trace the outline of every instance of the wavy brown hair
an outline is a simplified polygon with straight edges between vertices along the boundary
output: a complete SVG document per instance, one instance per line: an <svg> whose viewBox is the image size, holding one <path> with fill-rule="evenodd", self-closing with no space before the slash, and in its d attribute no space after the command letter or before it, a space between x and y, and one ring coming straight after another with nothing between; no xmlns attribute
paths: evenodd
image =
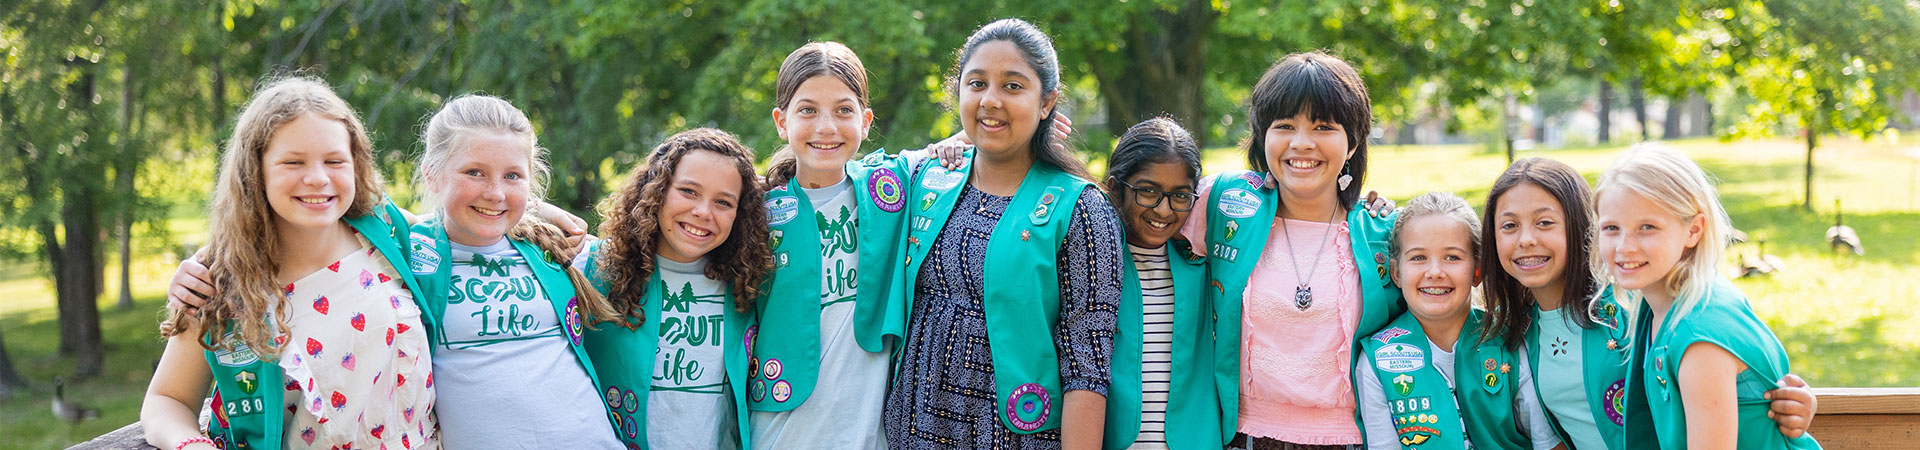
<svg viewBox="0 0 1920 450"><path fill-rule="evenodd" d="M718 129L698 128L673 135L654 149L643 165L632 170L622 185L601 207L603 222L597 231L605 240L597 268L609 287L608 299L618 317L632 319L619 321L630 328L645 319L641 303L655 267L655 254L660 237L658 216L678 166L685 155L695 151L715 152L734 161L741 188L734 222L727 240L708 254L705 276L729 284L734 294L736 311L749 312L755 300L763 294L762 284L771 272L772 264L764 191L757 182L753 164L753 153L734 136Z"/></svg>
<svg viewBox="0 0 1920 450"><path fill-rule="evenodd" d="M200 307L197 314L175 309L161 325L162 334L169 337L197 331L204 349L228 347L221 337L233 325L240 340L258 354L269 355L279 351L271 337L285 332L287 312L282 285L275 278L279 271L281 238L273 224L276 215L266 198L263 155L279 128L307 114L341 122L349 136L349 152L354 169L353 196L344 217L361 217L373 211L385 196L365 127L350 106L321 81L314 78L294 77L266 80L235 121L235 128L224 150L209 212L210 242L199 262L208 267L212 286L220 295ZM278 320L266 324L269 313Z"/></svg>

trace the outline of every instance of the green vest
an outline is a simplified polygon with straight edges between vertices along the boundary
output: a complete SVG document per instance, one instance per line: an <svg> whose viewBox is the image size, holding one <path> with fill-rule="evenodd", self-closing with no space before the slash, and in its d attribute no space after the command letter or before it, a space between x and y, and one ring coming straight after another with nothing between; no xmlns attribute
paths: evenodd
<svg viewBox="0 0 1920 450"><path fill-rule="evenodd" d="M1212 326L1209 307L1202 292L1205 279L1205 260L1183 239L1175 238L1166 244L1175 297L1171 354L1171 372L1165 418L1166 443L1172 448L1219 449L1225 445L1221 442L1219 408L1213 388ZM1130 257L1124 263L1123 293L1119 306L1108 392L1104 448L1117 450L1130 447L1138 436L1141 421L1144 308L1139 276Z"/></svg>
<svg viewBox="0 0 1920 450"><path fill-rule="evenodd" d="M1687 447L1687 421L1677 375L1686 349L1694 343L1709 343L1721 347L1749 366L1734 381L1737 393L1738 447L1744 449L1817 449L1822 448L1809 433L1790 440L1778 431L1777 424L1767 415L1771 401L1763 397L1765 392L1777 388L1776 380L1791 371L1788 356L1779 340L1752 311L1745 295L1724 278L1716 278L1707 289L1706 295L1689 305L1689 312L1674 321L1677 311L1670 311L1657 332L1651 330L1653 315L1650 304L1639 309L1635 331L1633 361L1639 373L1629 379L1630 401L1643 403L1651 420L1652 430L1629 427L1633 434L1654 434L1659 448L1682 449Z"/></svg>
<svg viewBox="0 0 1920 450"><path fill-rule="evenodd" d="M1223 439L1230 440L1237 431L1242 307L1247 282L1269 239L1269 231L1277 216L1280 197L1276 189L1265 187L1262 173L1246 171L1229 171L1217 175L1206 199L1208 265L1209 283L1205 291L1215 309L1216 334L1215 338L1216 384L1223 416ZM1360 202L1350 209L1347 218L1353 256L1358 268L1362 306L1361 316L1352 344L1351 359L1359 359L1361 341L1370 331L1379 329L1405 310L1405 304L1388 271L1388 241L1395 216L1373 217ZM1357 409L1354 421L1360 422ZM1349 387L1354 382L1350 374Z"/></svg>
<svg viewBox="0 0 1920 450"><path fill-rule="evenodd" d="M549 260L546 253L532 243L510 238L510 245L522 255L545 297L549 300L562 327L571 349L587 375L595 384L596 392L602 392L594 365L588 356L583 344L583 327L574 286L562 266ZM435 348L442 339L443 327L435 326L445 314L448 294L452 286L451 249L443 222L434 221L415 225L412 231L433 237L433 254L437 257L434 272L418 275L420 286L418 290L423 301L423 320L428 321Z"/></svg>
<svg viewBox="0 0 1920 450"><path fill-rule="evenodd" d="M749 356L748 367L760 367L762 361L782 368L771 382L786 387L773 390L771 396L750 395L748 404L753 411L790 411L806 401L817 384L820 359L820 294L822 278L820 232L813 207L797 180L790 180L788 184L768 191L766 201L775 269L767 284L767 292L774 293L756 304L758 337L767 337L769 341L752 343L755 354ZM908 173L901 158L877 151L861 161L849 161L844 167L852 185L857 211L857 285L853 323L856 340L864 350L877 353L886 350L881 337L888 318L906 311L888 311L901 267L892 263L901 257L899 242L905 217L906 194L901 175Z"/></svg>
<svg viewBox="0 0 1920 450"><path fill-rule="evenodd" d="M1581 330L1582 360L1582 374L1589 408L1600 435L1612 450L1624 449L1624 418L1625 382L1629 344L1625 331L1626 317L1624 309L1613 298L1611 287L1606 287L1592 305L1595 326ZM1540 340L1540 320L1538 309L1530 310L1533 326L1528 328L1526 337L1535 389L1534 394L1545 409L1545 399L1540 390L1540 352L1543 344ZM1573 447L1571 439L1550 409L1545 416L1562 441Z"/></svg>
<svg viewBox="0 0 1920 450"><path fill-rule="evenodd" d="M649 449L647 424L648 400L655 368L664 296L667 288L657 267L649 277L649 286L641 303L644 319L637 323L629 317L624 323L636 326L631 329L612 322L601 323L584 333L586 353L593 366L601 370L594 376L618 438L631 449ZM724 316L726 337L723 358L730 392L736 411L736 427L742 448L751 448L751 434L748 430L748 384L753 386L753 395L765 395L768 389L766 381L756 377L755 370L748 368L747 360L756 326L751 325L751 316L733 309L734 300L730 285L723 301L727 305ZM603 296L611 291L598 272L598 260L604 240L592 242L586 250L588 256L583 274Z"/></svg>
<svg viewBox="0 0 1920 450"><path fill-rule="evenodd" d="M1059 321L1059 272L1057 254L1079 196L1092 183L1038 163L1031 167L992 232L986 250L984 294L983 303L994 375L998 414L1004 427L1016 433L1027 434L1059 428L1063 393L1053 332ZM914 202L910 216L904 291L901 311L910 311L915 282L925 258L944 227L969 178L973 158L970 150L961 167L952 171L933 163L915 175L908 199Z"/></svg>
<svg viewBox="0 0 1920 450"><path fill-rule="evenodd" d="M1512 370L1518 361L1514 352L1506 351L1498 340L1478 343L1477 328L1485 313L1474 309L1463 324L1455 346L1455 358L1453 362L1454 386L1450 387L1432 361L1432 345L1423 327L1412 313L1402 314L1386 328L1363 340L1364 356L1377 378L1389 408L1399 443L1404 447L1427 449L1463 449L1469 439L1479 448L1510 449L1532 449L1530 438L1519 430L1515 419L1514 400L1519 388L1511 387L1517 379Z"/></svg>
<svg viewBox="0 0 1920 450"><path fill-rule="evenodd" d="M212 396L213 417L208 424L208 435L218 447L225 449L263 448L280 448L284 442L285 415L291 412L284 406L284 375L277 358L263 359L243 342L229 334L230 349L205 351L204 355L214 381ZM415 277L410 270L403 247L405 226L396 226L395 220L404 220L398 208L388 201L375 209L373 214L343 219L372 245L400 275L405 285L413 291L416 304L425 310ZM427 328L434 329L436 322L423 315L422 319Z"/></svg>

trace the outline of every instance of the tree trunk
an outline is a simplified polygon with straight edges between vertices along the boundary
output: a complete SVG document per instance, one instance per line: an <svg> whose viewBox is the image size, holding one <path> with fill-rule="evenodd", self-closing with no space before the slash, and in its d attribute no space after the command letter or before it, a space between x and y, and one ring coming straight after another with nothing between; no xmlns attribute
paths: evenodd
<svg viewBox="0 0 1920 450"><path fill-rule="evenodd" d="M1596 138L1596 144L1605 145L1610 143L1611 129L1611 115L1613 90L1610 82L1604 79L1599 82L1599 95L1598 127Z"/></svg>
<svg viewBox="0 0 1920 450"><path fill-rule="evenodd" d="M11 398L12 390L16 388L23 388L27 386L26 379L20 375L13 364L4 344L4 335L0 333L0 400L6 400Z"/></svg>
<svg viewBox="0 0 1920 450"><path fill-rule="evenodd" d="M1704 106L1703 114L1703 118L1705 126L1702 130L1702 135L1707 136L1712 136L1718 134L1715 130L1715 118L1712 100L1709 98L1703 98L1702 102Z"/></svg>
<svg viewBox="0 0 1920 450"><path fill-rule="evenodd" d="M60 224L65 242L56 242L49 226L42 239L49 244L45 249L53 263L62 354L78 358L73 378L82 379L99 375L103 370L104 358L97 301L101 292L104 273L100 263L103 255L99 243L103 232L97 208L102 191L99 180L104 177L104 167L96 156L106 153L104 137L85 142L68 161L58 182L61 186ZM81 63L75 68L82 73L71 87L84 123L79 128L90 135L107 136L106 132L99 129L92 101L97 89L93 64Z"/></svg>
<svg viewBox="0 0 1920 450"><path fill-rule="evenodd" d="M1681 138L1682 128L1682 117L1685 110L1686 98L1682 97L1680 98L1669 98L1665 109L1662 138L1664 140L1674 140Z"/></svg>
<svg viewBox="0 0 1920 450"><path fill-rule="evenodd" d="M115 225L119 256L119 296L115 309L125 311L134 308L131 278L132 251L131 242L131 231L138 194L134 188L135 176L139 159L134 155L141 150L130 144L133 115L134 71L132 64L127 64L123 69L122 75L120 120L119 124L118 158L115 162L115 186L116 198L119 202L118 215Z"/></svg>
<svg viewBox="0 0 1920 450"><path fill-rule="evenodd" d="M1206 146L1203 124L1206 39L1220 14L1207 3L1199 0L1190 0L1175 13L1157 9L1145 18L1133 17L1121 37L1124 44L1119 54L1096 52L1088 58L1100 85L1099 90L1106 108L1109 132L1118 137L1135 123L1154 116L1166 115L1190 130L1201 146Z"/></svg>
<svg viewBox="0 0 1920 450"><path fill-rule="evenodd" d="M1418 123L1411 121L1402 121L1396 133L1396 139L1397 145L1416 145L1418 137L1417 132Z"/></svg>
<svg viewBox="0 0 1920 450"><path fill-rule="evenodd" d="M1548 128L1547 124L1549 117L1546 108L1540 104L1536 104L1536 115L1537 119L1534 125L1533 138L1536 143L1535 149L1545 149L1547 145L1547 140Z"/></svg>
<svg viewBox="0 0 1920 450"><path fill-rule="evenodd" d="M1646 106L1646 102L1642 79L1637 77L1631 80L1629 88L1629 97L1630 105L1640 128L1640 140L1645 141L1650 138L1649 117Z"/></svg>
<svg viewBox="0 0 1920 450"><path fill-rule="evenodd" d="M1804 130L1806 142L1806 154L1804 170L1804 185L1803 210L1812 211L1811 205L1812 195L1812 184L1814 176L1814 151L1817 146L1817 134L1813 120L1806 120Z"/></svg>

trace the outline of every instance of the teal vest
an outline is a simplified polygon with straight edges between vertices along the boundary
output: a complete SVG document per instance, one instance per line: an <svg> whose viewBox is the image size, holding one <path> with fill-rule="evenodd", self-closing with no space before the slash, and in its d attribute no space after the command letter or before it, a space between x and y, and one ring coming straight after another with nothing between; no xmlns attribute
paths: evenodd
<svg viewBox="0 0 1920 450"><path fill-rule="evenodd" d="M280 448L284 442L285 415L291 412L284 407L284 375L277 358L263 359L238 339L230 339L231 349L205 351L204 355L214 381L212 396L213 417L208 424L208 435L217 447L225 449L263 448ZM401 276L404 283L413 292L416 303L425 311L419 286L409 267L403 247L405 230L403 215L391 202L387 201L375 209L372 215L343 219L367 240ZM429 329L436 329L436 323L423 315L423 324Z"/></svg>
<svg viewBox="0 0 1920 450"><path fill-rule="evenodd" d="M1706 295L1689 306L1690 311L1675 321L1676 311L1670 311L1657 332L1651 329L1653 316L1650 304L1639 309L1635 331L1633 361L1638 373L1629 378L1630 400L1643 403L1651 420L1652 430L1630 427L1631 434L1653 434L1661 449L1684 449L1687 445L1687 420L1677 375L1686 349L1693 344L1703 342L1721 346L1749 367L1736 375L1738 429L1737 446L1742 449L1820 449L1820 445L1809 433L1790 440L1778 431L1777 425L1767 414L1772 402L1764 397L1765 392L1777 388L1776 380L1790 372L1788 356L1779 340L1752 311L1745 295L1724 278L1716 278L1708 288Z"/></svg>
<svg viewBox="0 0 1920 450"><path fill-rule="evenodd" d="M1165 418L1166 443L1172 448L1217 450L1222 447L1218 401L1213 389L1213 351L1211 310L1203 293L1205 278L1205 260L1183 239L1175 238L1166 244L1175 297L1170 379ZM1118 450L1131 446L1139 435L1141 422L1144 309L1139 276L1130 257L1124 262L1123 294L1117 312L1118 321L1110 372L1111 381L1108 389L1104 448Z"/></svg>
<svg viewBox="0 0 1920 450"><path fill-rule="evenodd" d="M1453 369L1456 384L1450 388L1432 360L1432 344L1420 322L1410 313L1399 316L1389 326L1363 341L1364 357L1376 376L1389 407L1398 443L1407 448L1436 449L1464 449L1466 441L1471 440L1477 448L1510 449L1532 449L1530 438L1518 429L1513 404L1519 388L1512 386L1519 375L1512 372L1518 361L1515 354L1504 349L1499 341L1478 342L1477 328L1485 313L1474 309L1463 324L1456 342Z"/></svg>
<svg viewBox="0 0 1920 450"><path fill-rule="evenodd" d="M1230 171L1216 175L1206 200L1208 265L1209 283L1205 292L1215 310L1216 335L1215 339L1216 385L1223 415L1223 439L1230 440L1237 431L1242 307L1247 282L1269 239L1269 229L1277 218L1280 197L1276 189L1265 187L1262 173L1246 171ZM1347 216L1352 252L1358 268L1362 307L1361 316L1352 345L1351 355L1355 360L1361 356L1361 340L1405 310L1405 305L1388 272L1388 240L1395 215L1376 217L1368 213L1363 203L1352 206ZM1355 422L1359 423L1359 412L1355 410ZM1350 374L1349 387L1354 382Z"/></svg>
<svg viewBox="0 0 1920 450"><path fill-rule="evenodd" d="M1059 321L1059 294L1057 254L1078 198L1090 182L1038 163L1032 166L989 237L985 260L984 306L997 400L996 414L1006 428L1021 435L1059 428L1064 397L1053 333ZM909 191L910 209L905 280L902 311L910 311L916 276L965 188L973 164L970 150L961 168L952 171L933 163L918 173Z"/></svg>
<svg viewBox="0 0 1920 450"><path fill-rule="evenodd" d="M545 297L549 300L568 340L569 346L589 378L594 381L597 392L604 392L595 371L595 366L589 358L583 344L583 328L575 288L561 265L548 259L546 252L525 240L510 239L510 245L522 255ZM430 324L432 341L437 348L443 337L444 329L437 325L446 312L448 294L452 286L451 249L443 222L435 221L413 225L413 232L429 235L434 239L433 255L437 256L436 268L430 273L418 275L420 286L418 290L423 301L423 319Z"/></svg>
<svg viewBox="0 0 1920 450"><path fill-rule="evenodd" d="M771 382L781 387L768 396L750 395L749 406L754 411L790 411L806 401L817 384L821 353L820 330L822 270L821 230L811 203L796 179L768 191L766 200L775 268L765 290L773 294L756 304L758 331L747 365L759 368L762 360L782 368ZM886 350L881 338L889 316L905 314L905 310L889 311L902 268L894 263L902 252L899 243L905 221L906 190L902 177L907 172L903 159L877 152L861 161L849 161L844 167L853 187L856 210L858 266L856 270L854 329L856 340L864 350L877 353ZM758 337L769 338L764 342L757 342Z"/></svg>
<svg viewBox="0 0 1920 450"><path fill-rule="evenodd" d="M603 322L584 332L584 345L588 359L599 373L592 373L618 438L631 449L649 449L647 422L648 401L657 359L662 304L667 288L657 268L649 277L649 285L641 303L644 320L625 319L624 323ZM747 367L747 359L754 333L750 315L736 311L730 285L726 296L724 365L736 413L737 428L742 448L751 448L751 435L748 431L748 384L753 385L753 395L766 395L768 385ZM584 275L602 295L608 295L609 289L598 272L598 257L604 241L594 241L585 251L590 255L585 265Z"/></svg>
<svg viewBox="0 0 1920 450"><path fill-rule="evenodd" d="M1612 290L1608 287L1603 289L1599 297L1592 303L1595 326L1581 331L1582 359L1582 375L1590 412L1597 426L1599 434L1608 444L1608 450L1624 450L1624 418L1625 382L1629 344L1625 333L1626 317L1624 309L1613 299ZM1545 409L1545 399L1540 390L1540 354L1543 344L1540 340L1540 316L1537 309L1531 311L1534 326L1528 328L1526 336L1536 396ZM1545 416L1562 441L1574 448L1568 434L1550 409ZM1566 374L1548 374L1560 377Z"/></svg>

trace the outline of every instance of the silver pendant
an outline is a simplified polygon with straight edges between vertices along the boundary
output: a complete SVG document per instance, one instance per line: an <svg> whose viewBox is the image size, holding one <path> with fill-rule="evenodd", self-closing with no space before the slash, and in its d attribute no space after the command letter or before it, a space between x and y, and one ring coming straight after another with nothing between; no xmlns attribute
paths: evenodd
<svg viewBox="0 0 1920 450"><path fill-rule="evenodd" d="M1304 311L1312 305L1313 300L1311 291L1309 287L1303 285L1296 288L1295 299L1295 304L1297 308Z"/></svg>

